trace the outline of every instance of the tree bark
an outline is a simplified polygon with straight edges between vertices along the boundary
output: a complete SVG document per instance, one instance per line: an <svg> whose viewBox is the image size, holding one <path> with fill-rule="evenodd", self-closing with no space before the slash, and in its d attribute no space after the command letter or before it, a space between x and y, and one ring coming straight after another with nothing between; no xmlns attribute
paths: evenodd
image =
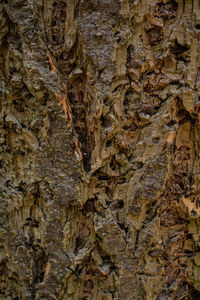
<svg viewBox="0 0 200 300"><path fill-rule="evenodd" d="M2 0L0 4L0 131L0 166L1 170L0 209L0 300L45 300L113 300L135 300L200 299L200 188L199 145L200 77L199 72L200 4L198 0Z"/></svg>

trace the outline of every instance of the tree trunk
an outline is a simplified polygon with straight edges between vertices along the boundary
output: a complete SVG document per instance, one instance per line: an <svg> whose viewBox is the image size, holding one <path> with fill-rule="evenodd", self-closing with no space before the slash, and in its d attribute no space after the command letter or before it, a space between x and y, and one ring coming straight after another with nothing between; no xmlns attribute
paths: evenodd
<svg viewBox="0 0 200 300"><path fill-rule="evenodd" d="M0 131L1 166L0 215L0 300L7 300L54 300L137 300L200 299L200 165L200 127L199 123L200 99L199 47L200 33L200 1L194 0L2 0L0 6Z"/></svg>

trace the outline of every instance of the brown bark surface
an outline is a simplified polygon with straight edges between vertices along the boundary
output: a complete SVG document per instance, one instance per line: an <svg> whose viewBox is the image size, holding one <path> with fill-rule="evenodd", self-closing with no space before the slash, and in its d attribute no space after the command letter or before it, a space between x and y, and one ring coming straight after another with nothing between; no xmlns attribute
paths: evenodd
<svg viewBox="0 0 200 300"><path fill-rule="evenodd" d="M167 300L200 299L200 154L199 150L200 134L199 116L200 108L200 1L194 0L0 0L0 166L1 170L0 187L0 299L5 300Z"/></svg>

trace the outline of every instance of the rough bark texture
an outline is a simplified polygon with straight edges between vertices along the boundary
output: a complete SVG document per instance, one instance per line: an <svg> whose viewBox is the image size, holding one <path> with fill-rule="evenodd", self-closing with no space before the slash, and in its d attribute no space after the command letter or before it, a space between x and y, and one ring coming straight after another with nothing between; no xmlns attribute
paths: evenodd
<svg viewBox="0 0 200 300"><path fill-rule="evenodd" d="M1 184L0 195L0 300L15 300L45 299L68 300L132 300L200 299L200 165L200 127L199 122L200 100L200 46L200 1L193 0L2 0L0 6L0 150Z"/></svg>

